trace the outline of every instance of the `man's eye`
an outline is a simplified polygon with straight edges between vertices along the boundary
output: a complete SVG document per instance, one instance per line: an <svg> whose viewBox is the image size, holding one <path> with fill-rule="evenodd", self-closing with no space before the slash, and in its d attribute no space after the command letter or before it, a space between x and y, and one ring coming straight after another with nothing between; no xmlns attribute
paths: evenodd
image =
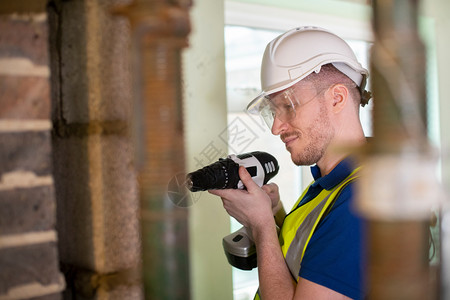
<svg viewBox="0 0 450 300"><path fill-rule="evenodd" d="M288 104L286 104L283 106L283 110L287 112L292 111L294 108L293 109L292 105Z"/></svg>

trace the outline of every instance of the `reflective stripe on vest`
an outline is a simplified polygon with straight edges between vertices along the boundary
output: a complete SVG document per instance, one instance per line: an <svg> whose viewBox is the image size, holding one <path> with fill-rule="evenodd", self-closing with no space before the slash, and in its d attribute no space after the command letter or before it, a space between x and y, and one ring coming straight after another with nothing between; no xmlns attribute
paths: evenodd
<svg viewBox="0 0 450 300"><path fill-rule="evenodd" d="M309 187L305 189L304 193L300 197L289 214L285 218L283 225L280 232L279 239L282 251L289 269L293 277L298 281L301 263L308 244L318 224L324 215L333 205L337 197L345 186L358 177L357 173L360 168L357 168L339 184L329 191L324 189L312 200L299 207L297 206L305 195ZM254 299L259 300L259 288Z"/></svg>

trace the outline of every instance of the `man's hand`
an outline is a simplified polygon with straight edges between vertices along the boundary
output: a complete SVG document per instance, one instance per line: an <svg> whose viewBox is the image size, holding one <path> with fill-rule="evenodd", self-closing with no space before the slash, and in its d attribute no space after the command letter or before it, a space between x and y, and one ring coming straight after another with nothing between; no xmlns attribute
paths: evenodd
<svg viewBox="0 0 450 300"><path fill-rule="evenodd" d="M266 192L266 194L270 197L272 204L272 208L274 216L275 215L279 209L280 207L281 202L280 201L279 189L277 184L273 183L270 183L263 186L262 185L262 190Z"/></svg>
<svg viewBox="0 0 450 300"><path fill-rule="evenodd" d="M225 210L240 223L253 231L253 229L262 227L269 221L273 221L273 204L275 201L277 206L279 198L277 185L266 188L272 196L267 193L254 182L245 167L239 167L239 175L242 182L246 188L246 190L231 189L219 190L209 190L210 193L221 197Z"/></svg>

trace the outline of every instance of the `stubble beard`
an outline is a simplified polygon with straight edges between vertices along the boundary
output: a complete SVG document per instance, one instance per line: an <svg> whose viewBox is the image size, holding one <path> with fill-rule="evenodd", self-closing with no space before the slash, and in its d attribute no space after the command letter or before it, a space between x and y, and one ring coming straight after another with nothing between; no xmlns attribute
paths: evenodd
<svg viewBox="0 0 450 300"><path fill-rule="evenodd" d="M307 139L310 141L299 152L295 153L291 152L291 158L294 164L298 166L307 166L315 164L323 157L334 136L334 128L332 127L326 111L325 107L321 106L320 112L310 126L305 130L303 136L299 131L295 134L301 139Z"/></svg>

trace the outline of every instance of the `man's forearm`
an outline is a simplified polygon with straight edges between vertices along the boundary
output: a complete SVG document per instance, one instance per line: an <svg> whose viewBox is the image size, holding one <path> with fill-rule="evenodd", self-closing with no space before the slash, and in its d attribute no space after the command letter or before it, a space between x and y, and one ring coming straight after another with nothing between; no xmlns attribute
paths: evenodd
<svg viewBox="0 0 450 300"><path fill-rule="evenodd" d="M286 264L279 244L275 224L268 224L267 226L259 231L255 229L254 236L256 245L258 262L259 288L260 297L265 300L278 299L291 299L293 298L296 286L296 282L294 281Z"/></svg>

